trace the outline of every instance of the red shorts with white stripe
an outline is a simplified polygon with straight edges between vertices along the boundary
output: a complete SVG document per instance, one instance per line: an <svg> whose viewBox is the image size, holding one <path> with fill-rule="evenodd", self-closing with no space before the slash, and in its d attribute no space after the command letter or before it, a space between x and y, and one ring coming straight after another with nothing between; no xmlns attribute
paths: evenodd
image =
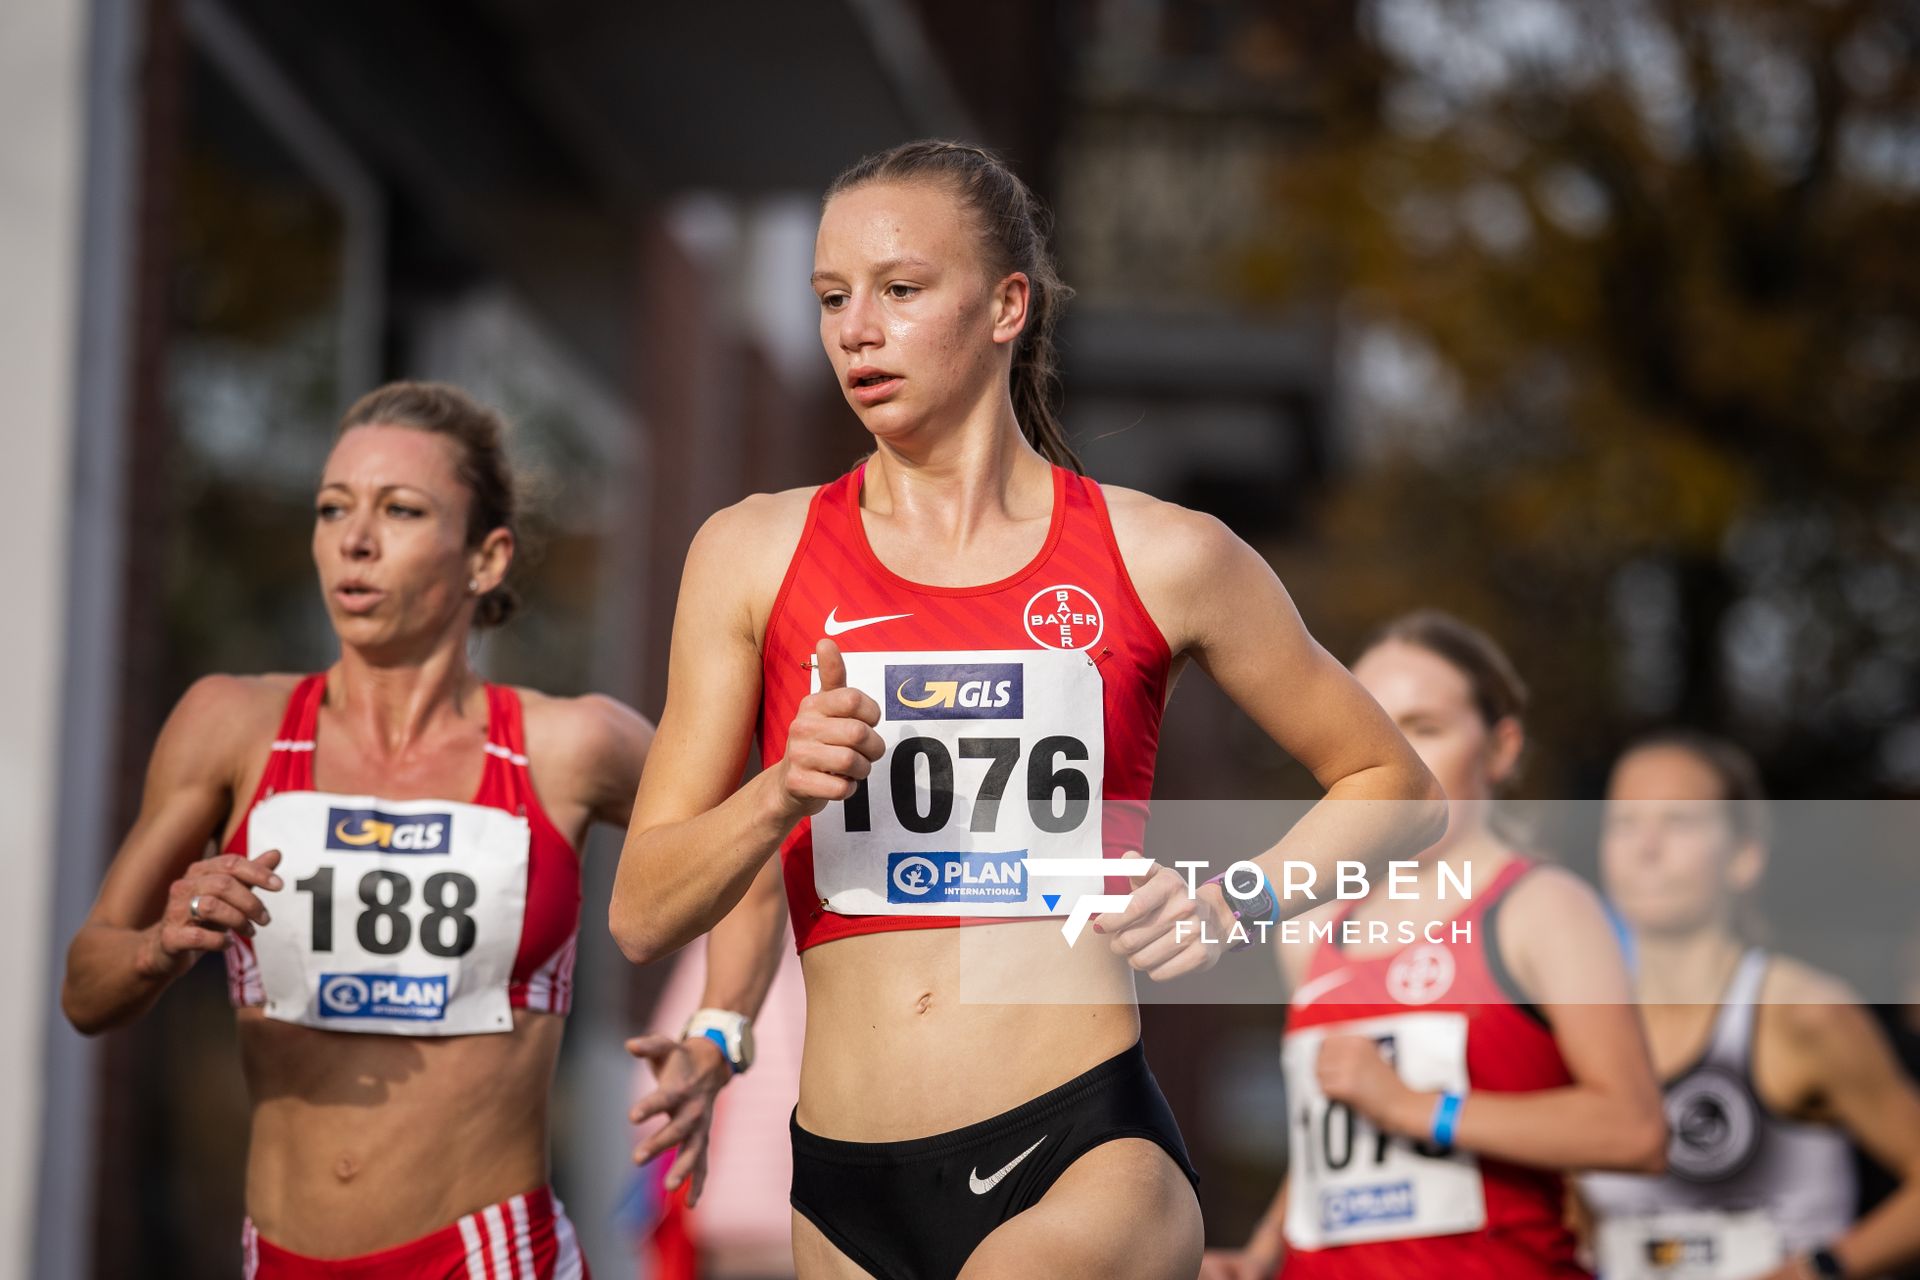
<svg viewBox="0 0 1920 1280"><path fill-rule="evenodd" d="M243 1228L243 1280L572 1280L588 1280L589 1272L563 1207L547 1187L484 1208L417 1240L377 1252L344 1259L314 1259L282 1249L261 1237L248 1219Z"/></svg>

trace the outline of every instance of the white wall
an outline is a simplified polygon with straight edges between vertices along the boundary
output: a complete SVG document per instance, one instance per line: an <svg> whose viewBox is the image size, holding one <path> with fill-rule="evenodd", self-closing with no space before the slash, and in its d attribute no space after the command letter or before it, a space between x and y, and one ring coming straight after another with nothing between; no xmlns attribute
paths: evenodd
<svg viewBox="0 0 1920 1280"><path fill-rule="evenodd" d="M34 1270L46 1017L58 977L51 970L57 803L66 594L81 235L87 9L83 0L35 0L0 7L0 281L0 388L5 388L4 466L0 466L0 555L5 562L6 618L0 637L0 812L5 814L7 887L0 895L0 974L6 974L8 1035L0 1038L0 1277L27 1277Z"/></svg>

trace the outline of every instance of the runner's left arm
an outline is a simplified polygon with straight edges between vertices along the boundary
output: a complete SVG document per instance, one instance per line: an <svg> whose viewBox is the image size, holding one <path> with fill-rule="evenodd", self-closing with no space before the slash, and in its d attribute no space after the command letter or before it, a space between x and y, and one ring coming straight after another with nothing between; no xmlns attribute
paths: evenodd
<svg viewBox="0 0 1920 1280"><path fill-rule="evenodd" d="M1439 785L1391 720L1355 678L1310 635L1293 601L1267 561L1215 518L1164 503L1129 496L1114 504L1115 530L1141 596L1174 654L1189 656L1283 749L1311 772L1326 794L1271 848L1254 858L1278 891L1287 861L1310 865L1322 898L1280 902L1283 916L1309 909L1330 892L1337 861L1351 860L1374 866L1393 858L1411 858L1445 834L1447 807ZM1134 968L1161 980L1206 967L1217 960L1220 947L1204 944L1197 931L1176 929L1203 904L1216 915L1215 934L1224 920L1225 900L1218 885L1202 889L1196 903L1182 877L1163 865L1135 888L1127 912L1100 918L1100 929Z"/></svg>
<svg viewBox="0 0 1920 1280"><path fill-rule="evenodd" d="M1859 1004L1837 1000L1823 1004L1784 1007L1790 1031L1811 1055L1824 1109L1859 1147L1889 1171L1901 1175L1900 1188L1829 1245L1849 1276L1880 1275L1920 1261L1920 1088L1905 1074L1880 1028Z"/></svg>

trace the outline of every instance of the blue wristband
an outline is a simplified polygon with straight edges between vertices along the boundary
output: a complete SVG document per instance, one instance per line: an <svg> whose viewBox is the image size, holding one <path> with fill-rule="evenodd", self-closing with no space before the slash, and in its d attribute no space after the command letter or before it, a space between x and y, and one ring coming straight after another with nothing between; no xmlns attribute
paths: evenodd
<svg viewBox="0 0 1920 1280"><path fill-rule="evenodd" d="M1450 1150L1453 1145L1459 1115L1463 1102L1463 1095L1451 1091L1442 1094L1435 1108L1431 1128L1431 1138L1434 1145L1444 1151Z"/></svg>
<svg viewBox="0 0 1920 1280"><path fill-rule="evenodd" d="M729 1050L725 1034L716 1028L709 1027L703 1030L700 1034L714 1043L719 1049L723 1058L729 1065L730 1069L734 1074L738 1074L739 1067L735 1066Z"/></svg>

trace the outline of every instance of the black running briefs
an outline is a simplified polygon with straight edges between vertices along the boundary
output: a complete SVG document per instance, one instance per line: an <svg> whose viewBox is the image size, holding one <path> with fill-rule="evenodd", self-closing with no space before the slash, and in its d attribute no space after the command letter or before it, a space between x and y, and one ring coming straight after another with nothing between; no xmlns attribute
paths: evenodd
<svg viewBox="0 0 1920 1280"><path fill-rule="evenodd" d="M980 1242L1002 1223L1035 1204L1072 1163L1092 1148L1119 1138L1141 1137L1159 1144L1197 1187L1198 1179L1170 1109L1137 1041L1132 1047L1058 1087L996 1117L945 1133L898 1143L843 1142L808 1133L792 1119L793 1171L790 1203L847 1256L882 1280L951 1280Z"/></svg>

